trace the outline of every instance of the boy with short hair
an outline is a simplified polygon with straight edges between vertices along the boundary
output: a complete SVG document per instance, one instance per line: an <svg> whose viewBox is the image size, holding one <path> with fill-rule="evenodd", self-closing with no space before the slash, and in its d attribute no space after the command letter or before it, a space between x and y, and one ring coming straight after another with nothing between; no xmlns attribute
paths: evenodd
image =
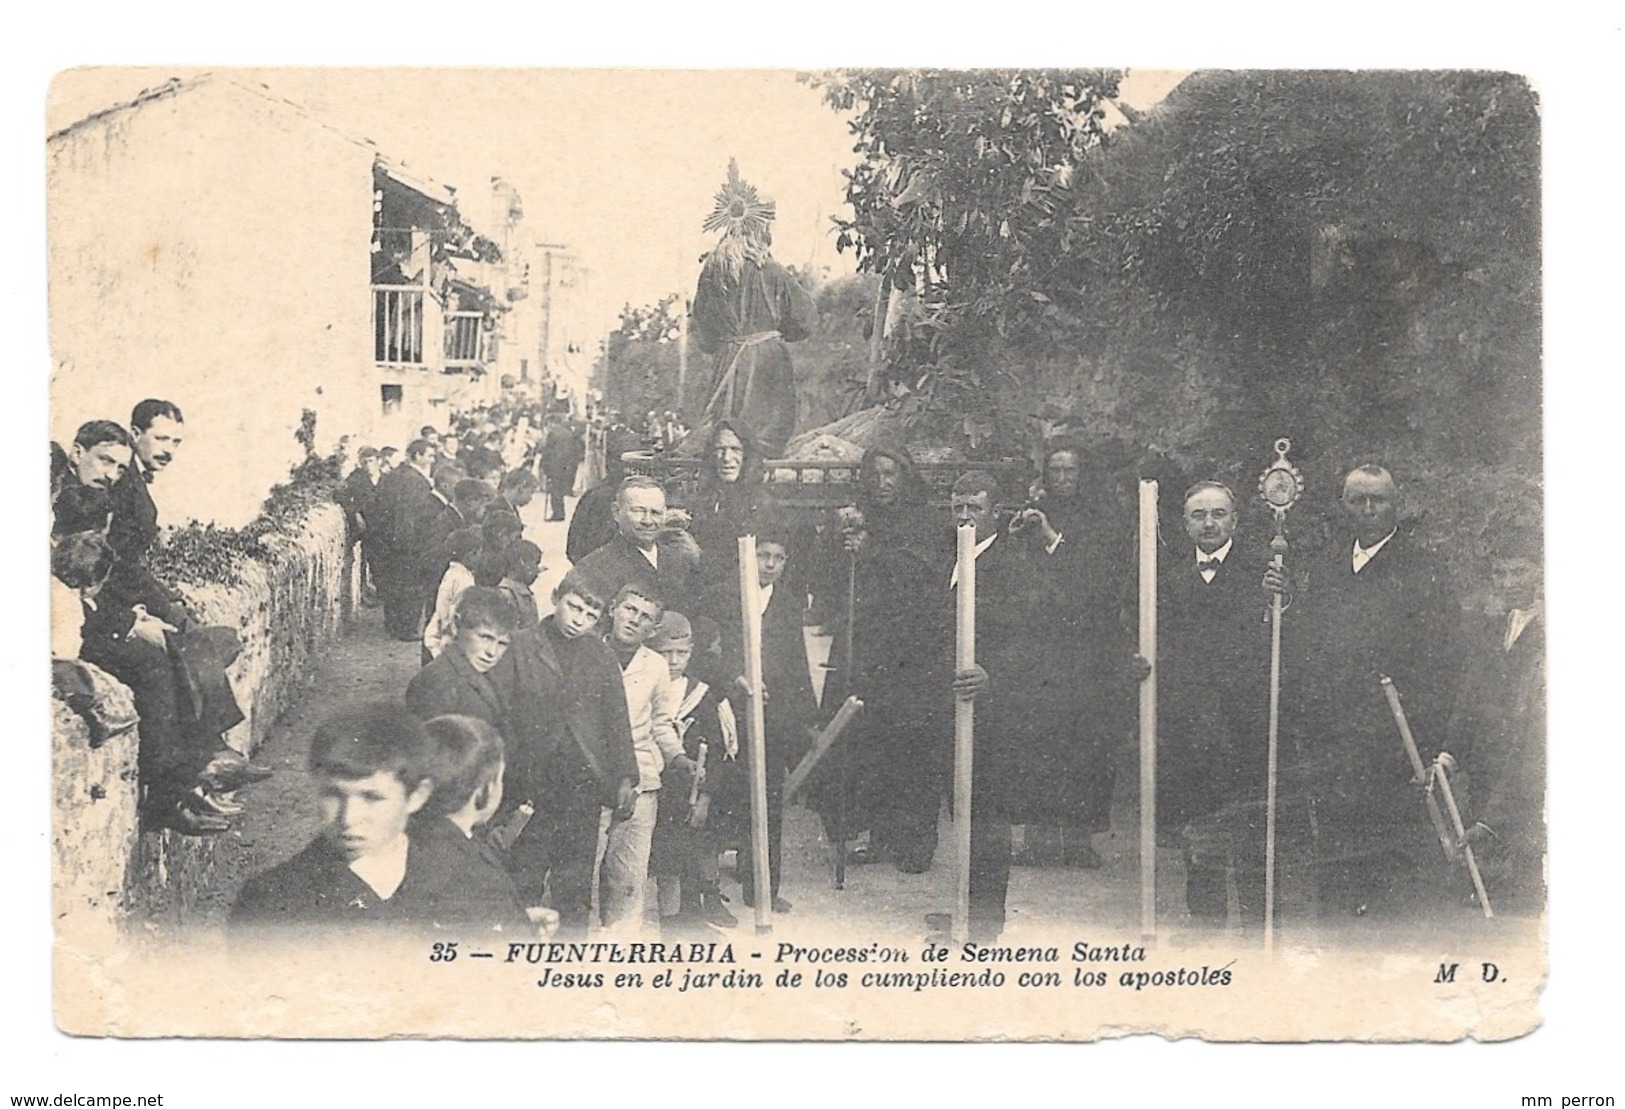
<svg viewBox="0 0 1625 1109"><path fill-rule="evenodd" d="M518 618L506 596L499 591L473 585L464 592L453 615L451 644L413 677L406 690L405 703L422 721L446 714L470 715L491 724L502 734L508 734L509 704L488 676L508 651Z"/></svg>
<svg viewBox="0 0 1625 1109"><path fill-rule="evenodd" d="M628 817L606 819L599 888L601 920L607 928L624 923L633 930L641 926L653 834L656 823L663 772L672 767L691 775L695 765L685 754L673 720L677 700L666 660L643 645L661 619L665 603L649 582L634 581L620 588L612 608L606 640L620 665L638 771L635 801Z"/></svg>
<svg viewBox="0 0 1625 1109"><path fill-rule="evenodd" d="M511 709L506 789L508 811L529 802L535 814L512 842L507 862L527 906L541 903L544 893L560 915L559 932L564 939L585 936L591 912L592 879L601 808L612 806L623 819L632 815L638 771L620 668L614 655L596 632L612 593L596 577L578 567L568 572L553 593L554 609L535 629L516 633L507 654L491 673L492 682Z"/></svg>
<svg viewBox="0 0 1625 1109"><path fill-rule="evenodd" d="M662 929L675 933L705 931L704 924L733 928L738 920L725 908L719 887L718 856L726 837L735 833L742 797L736 737L724 732L719 705L708 684L688 673L696 642L695 629L682 613L667 611L646 646L665 658L677 705L674 717L685 755L695 763L698 778L675 767L665 772L652 854L654 873L657 877Z"/></svg>
<svg viewBox="0 0 1625 1109"><path fill-rule="evenodd" d="M782 873L783 782L789 771L807 751L818 704L812 687L803 629L804 597L797 591L781 585L789 563L791 542L788 529L778 518L764 517L758 524L756 551L761 618L762 678L767 695L764 704L768 823L768 849L773 911L786 914L793 906L779 895ZM742 620L736 617L724 625L736 671L743 672ZM738 870L744 904L755 905L754 875L747 843ZM749 745L742 742L742 761L749 775Z"/></svg>
<svg viewBox="0 0 1625 1109"><path fill-rule="evenodd" d="M369 931L418 924L409 892L418 869L408 830L409 818L423 807L432 795L436 745L421 723L403 707L391 702L370 702L342 709L321 722L313 737L309 759L324 827L300 854L250 879L238 895L229 919L233 928L343 928Z"/></svg>
<svg viewBox="0 0 1625 1109"><path fill-rule="evenodd" d="M529 540L521 539L509 546L504 559L504 574L498 586L514 606L518 619L516 631L538 626L540 616L536 600L531 590L542 569L542 552L540 546Z"/></svg>
<svg viewBox="0 0 1625 1109"><path fill-rule="evenodd" d="M472 568L481 547L482 538L479 529L463 528L452 532L446 541L448 565L438 586L432 610L423 633L424 665L438 657L455 637L455 612L462 595L476 584Z"/></svg>
<svg viewBox="0 0 1625 1109"><path fill-rule="evenodd" d="M514 883L492 848L475 836L477 830L488 822L502 804L504 744L496 729L484 720L464 715L443 715L427 721L423 726L438 747L433 774L436 789L409 826L413 841L422 854L424 880L410 891L417 912L436 930L504 932L521 936L535 931Z"/></svg>

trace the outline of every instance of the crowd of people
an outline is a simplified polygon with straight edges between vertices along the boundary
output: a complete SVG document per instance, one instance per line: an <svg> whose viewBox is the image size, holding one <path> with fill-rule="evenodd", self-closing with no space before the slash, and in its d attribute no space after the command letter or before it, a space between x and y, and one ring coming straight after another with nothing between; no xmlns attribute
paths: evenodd
<svg viewBox="0 0 1625 1109"><path fill-rule="evenodd" d="M1132 513L1081 441L1047 440L1031 487L1002 489L995 474L967 465L941 509L903 446L871 446L859 465L854 502L818 519L786 513L765 484L761 445L745 423L726 417L705 427L698 488L670 488L625 466L649 441L623 428L600 436L603 477L577 501L564 553L571 566L548 597L533 593L545 557L520 511L542 490L557 520L588 450L564 419L509 409L422 430L391 469L386 451L363 449L340 494L392 638L419 644L423 664L398 700L350 707L318 729L310 752L325 828L307 850L246 885L232 917L240 927L409 925L449 930L637 931L653 925L684 935L733 926L720 861L734 851L742 901L786 914L782 841L785 781L840 703L855 695L865 708L812 769L806 797L848 865L885 864L914 875L940 865L937 828L951 789L954 702L978 702L971 822L970 934L995 940L1005 928L1012 865L1097 866L1149 661L1136 655ZM1342 476L1338 529L1327 542L1277 568L1231 487L1210 478L1192 482L1163 541L1159 586L1157 842L1183 854L1187 913L1196 926L1258 928L1263 921L1270 594L1284 598L1279 813L1282 877L1307 889L1318 908L1362 917L1416 904L1464 907L1471 887L1435 837L1380 680L1399 689L1426 763L1449 750L1476 843L1505 902L1536 908L1543 902L1543 664L1538 552L1506 563L1493 629L1469 627L1445 571L1401 521L1399 488L1388 469L1365 463ZM180 444L180 410L156 400L138 406L130 425L88 423L53 467L54 575L85 609L81 656L132 685L142 722L142 772L152 811L193 835L227 825L235 789L263 772L219 742L232 720L205 677L227 652L143 571L154 528L140 495ZM760 603L769 890L755 889L748 785L751 773L737 539L754 535ZM977 665L954 666L955 531L976 528ZM804 631L815 613L836 635L820 697L814 690Z"/></svg>

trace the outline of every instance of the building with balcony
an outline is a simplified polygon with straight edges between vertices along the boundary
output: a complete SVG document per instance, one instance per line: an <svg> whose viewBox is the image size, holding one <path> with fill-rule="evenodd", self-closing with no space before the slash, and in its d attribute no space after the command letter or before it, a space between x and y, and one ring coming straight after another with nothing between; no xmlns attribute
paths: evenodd
<svg viewBox="0 0 1625 1109"><path fill-rule="evenodd" d="M266 493L304 454L296 435L308 411L315 413L316 451L326 453L344 436L354 444L404 445L423 424L443 424L451 408L497 398L504 374L518 377L533 367L539 340L515 332L515 305L525 302L527 278L517 193L494 182L490 196L463 196L260 86L223 73L167 82L57 130L47 138L50 331L53 363L51 435L62 443L88 418L125 420L137 399L158 395L180 404L187 418L186 448L153 489L168 522L193 517L238 526L253 517Z"/></svg>

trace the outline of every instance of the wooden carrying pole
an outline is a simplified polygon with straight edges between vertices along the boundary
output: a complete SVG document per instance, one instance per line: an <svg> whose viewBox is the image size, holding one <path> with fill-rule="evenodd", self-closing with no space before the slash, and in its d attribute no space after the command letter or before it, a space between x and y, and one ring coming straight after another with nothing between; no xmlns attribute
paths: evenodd
<svg viewBox="0 0 1625 1109"><path fill-rule="evenodd" d="M952 925L952 937L956 943L964 943L968 938L969 926L974 712L974 701L956 698L954 721L954 817L953 822L956 874L956 897ZM973 525L957 527L956 670L961 671L975 667L975 563L976 531Z"/></svg>
<svg viewBox="0 0 1625 1109"><path fill-rule="evenodd" d="M1429 772L1424 764L1400 696L1390 677L1381 674L1379 681L1400 735L1414 774L1414 782L1419 785L1427 783L1430 779ZM1454 859L1456 854L1456 839L1451 835L1442 812L1433 794L1430 790L1424 795L1427 809L1437 837L1447 859Z"/></svg>
<svg viewBox="0 0 1625 1109"><path fill-rule="evenodd" d="M802 791L813 771L839 739L845 729L863 708L864 702L855 696L848 696L835 715L815 739L809 752L791 772L784 785L784 798L787 804Z"/></svg>
<svg viewBox="0 0 1625 1109"><path fill-rule="evenodd" d="M849 740L841 749L838 782L837 849L834 888L840 891L845 889L847 860L846 839L848 832L852 765L854 757L852 744ZM856 555L849 550L846 555L847 563L847 588L844 626L842 630L842 657L840 662L842 686L848 695L847 705L857 699L851 694L855 687L854 632L856 601ZM786 801L791 796L787 790Z"/></svg>
<svg viewBox="0 0 1625 1109"><path fill-rule="evenodd" d="M755 889L755 925L757 934L771 934L772 897L768 844L767 788L760 601L755 535L746 535L738 538L738 548L745 669L745 678L749 690L746 720L747 740L751 770L751 863Z"/></svg>
<svg viewBox="0 0 1625 1109"><path fill-rule="evenodd" d="M1158 484L1156 480L1141 480L1139 487L1139 519L1138 523L1139 575L1138 580L1139 654L1150 666L1150 671L1139 687L1140 831L1141 928L1143 940L1154 940L1156 933L1156 836L1157 670L1157 516Z"/></svg>
<svg viewBox="0 0 1625 1109"><path fill-rule="evenodd" d="M1448 777L1448 770L1454 766L1454 761L1448 754L1441 752L1435 760L1430 785L1437 784L1440 788L1454 828L1459 839L1471 880L1478 896L1483 914L1486 919L1494 918L1493 908L1471 844L1467 839L1466 829Z"/></svg>

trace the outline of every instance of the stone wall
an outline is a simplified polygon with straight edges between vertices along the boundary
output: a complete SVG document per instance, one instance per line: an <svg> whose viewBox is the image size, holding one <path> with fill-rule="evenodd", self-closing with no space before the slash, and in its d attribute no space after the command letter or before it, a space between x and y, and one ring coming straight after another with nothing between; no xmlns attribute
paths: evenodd
<svg viewBox="0 0 1625 1109"><path fill-rule="evenodd" d="M59 700L53 707L53 764L57 787L54 837L58 933L77 921L96 929L122 922L139 930L159 931L185 919L212 877L214 841L167 832L136 832L136 729L91 749L85 722ZM251 754L306 683L323 647L341 633L359 598L359 568L346 542L343 513L335 504L314 509L296 533L266 537L272 557L245 565L239 585L182 586L187 602L201 623L233 627L241 637L244 651L230 669L231 683L247 719L226 735L230 746ZM128 696L128 691L109 679L105 697Z"/></svg>

